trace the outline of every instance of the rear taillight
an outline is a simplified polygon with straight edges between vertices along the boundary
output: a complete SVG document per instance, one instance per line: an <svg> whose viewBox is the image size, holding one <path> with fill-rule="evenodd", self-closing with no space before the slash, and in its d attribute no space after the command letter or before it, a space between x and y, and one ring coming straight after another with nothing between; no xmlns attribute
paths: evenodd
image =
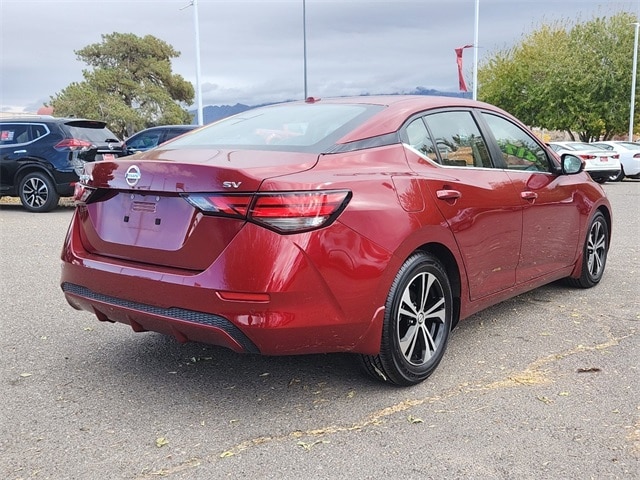
<svg viewBox="0 0 640 480"><path fill-rule="evenodd" d="M78 150L90 148L92 145L90 142L74 138L66 138L57 143L54 148L58 150Z"/></svg>
<svg viewBox="0 0 640 480"><path fill-rule="evenodd" d="M351 197L351 192L344 190L335 191L313 191L269 193L260 193L250 196L241 194L233 195L201 194L188 194L183 196L186 200L205 214L235 217L244 219L281 233L298 233L312 230L327 226L333 222L346 206Z"/></svg>
<svg viewBox="0 0 640 480"><path fill-rule="evenodd" d="M580 153L579 157L584 160L593 160L597 158L595 155L581 154Z"/></svg>
<svg viewBox="0 0 640 480"><path fill-rule="evenodd" d="M640 153L637 153L633 155L633 158L640 158Z"/></svg>
<svg viewBox="0 0 640 480"><path fill-rule="evenodd" d="M95 188L88 187L88 186L80 182L76 182L74 186L74 193L73 198L76 205L81 204L85 204L87 200L95 190Z"/></svg>
<svg viewBox="0 0 640 480"><path fill-rule="evenodd" d="M612 158L615 159L619 159L620 155L619 157L619 154L616 154L612 155Z"/></svg>

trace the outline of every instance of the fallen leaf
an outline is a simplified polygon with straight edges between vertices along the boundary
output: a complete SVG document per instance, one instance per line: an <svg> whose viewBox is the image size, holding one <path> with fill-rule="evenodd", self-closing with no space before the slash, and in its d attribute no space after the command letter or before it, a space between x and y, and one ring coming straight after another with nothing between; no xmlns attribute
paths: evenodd
<svg viewBox="0 0 640 480"><path fill-rule="evenodd" d="M232 452L230 451L226 451L221 454L220 453L220 458L226 458L236 455Z"/></svg>
<svg viewBox="0 0 640 480"><path fill-rule="evenodd" d="M33 375L32 373L21 373L20 376L24 378L29 377Z"/></svg>
<svg viewBox="0 0 640 480"><path fill-rule="evenodd" d="M569 392L563 391L558 393L559 396L569 396L570 394Z"/></svg>
<svg viewBox="0 0 640 480"><path fill-rule="evenodd" d="M537 396L536 398L546 404L550 404L554 402L546 396Z"/></svg>
<svg viewBox="0 0 640 480"><path fill-rule="evenodd" d="M408 418L407 418L410 423L415 424L420 423L424 423L423 420L417 417L413 417L412 415L409 415Z"/></svg>
<svg viewBox="0 0 640 480"><path fill-rule="evenodd" d="M164 447L162 446L168 445L169 442L168 441L165 437L160 437L156 439L156 446L159 448Z"/></svg>

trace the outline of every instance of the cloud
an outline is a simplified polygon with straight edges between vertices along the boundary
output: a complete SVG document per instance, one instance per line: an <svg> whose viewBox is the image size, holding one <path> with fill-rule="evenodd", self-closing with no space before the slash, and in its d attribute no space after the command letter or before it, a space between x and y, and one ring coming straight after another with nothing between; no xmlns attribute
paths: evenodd
<svg viewBox="0 0 640 480"><path fill-rule="evenodd" d="M368 93L386 93L411 90L418 86L453 91L458 87L454 48L473 42L475 0L413 0L403 1L349 0L306 0L307 72L308 94L321 97ZM172 62L173 71L196 85L194 9L188 0L49 0L1 0L0 7L1 52L0 109L9 106L33 110L70 84L83 79L82 70L88 67L76 59L75 51L101 40L102 35L116 32L155 36L169 43L182 54ZM254 104L301 98L304 94L304 65L302 0L244 1L198 0L203 104ZM590 0L480 0L480 57L518 41L522 35L543 22L638 10L638 1ZM464 57L466 75L471 79L472 55L469 50Z"/></svg>

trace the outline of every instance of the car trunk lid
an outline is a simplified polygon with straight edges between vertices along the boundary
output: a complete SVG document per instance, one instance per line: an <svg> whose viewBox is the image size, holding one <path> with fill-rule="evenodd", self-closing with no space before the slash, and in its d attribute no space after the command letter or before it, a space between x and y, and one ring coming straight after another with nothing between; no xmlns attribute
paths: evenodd
<svg viewBox="0 0 640 480"><path fill-rule="evenodd" d="M193 149L176 150L162 150L113 162L99 162L87 165L82 181L89 193L86 204L81 201L78 207L78 216L82 224L81 235L84 247L92 254L116 258L126 261L199 271L208 267L226 247L246 222L244 218L205 214L185 199L193 193L223 194L230 198L248 198L258 191L264 179L311 169L317 160L317 155L288 152L236 151Z"/></svg>

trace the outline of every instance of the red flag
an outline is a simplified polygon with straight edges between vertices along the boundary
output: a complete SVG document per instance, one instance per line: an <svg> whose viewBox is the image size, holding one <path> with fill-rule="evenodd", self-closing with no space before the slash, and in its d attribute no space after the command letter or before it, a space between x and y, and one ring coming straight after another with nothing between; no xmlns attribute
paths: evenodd
<svg viewBox="0 0 640 480"><path fill-rule="evenodd" d="M459 89L464 92L468 91L464 78L463 74L463 70L462 57L464 49L473 47L473 45L469 44L462 47L455 49L456 56L458 69Z"/></svg>

